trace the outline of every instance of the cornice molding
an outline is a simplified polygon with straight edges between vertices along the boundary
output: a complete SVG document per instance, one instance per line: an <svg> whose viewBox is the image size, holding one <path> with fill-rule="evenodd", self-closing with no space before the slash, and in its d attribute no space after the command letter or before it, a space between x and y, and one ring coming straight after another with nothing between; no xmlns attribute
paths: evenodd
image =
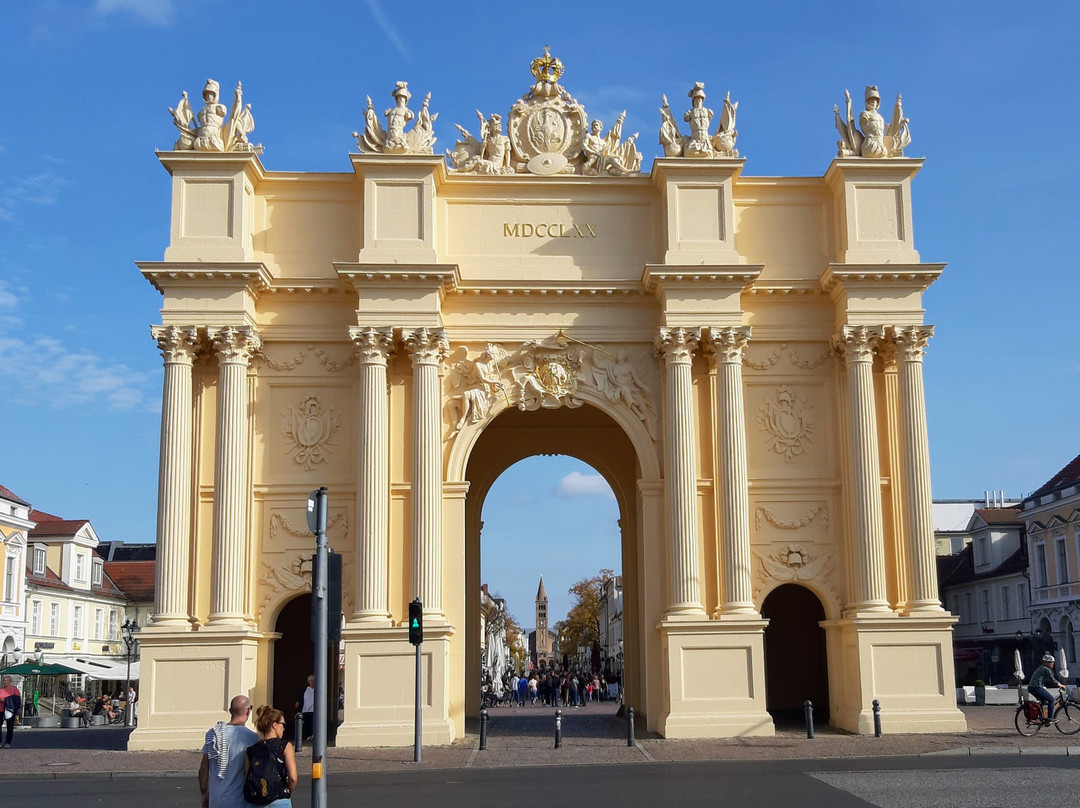
<svg viewBox="0 0 1080 808"><path fill-rule="evenodd" d="M160 262L142 261L135 262L144 276L163 295L169 290L210 283L236 289L244 289L255 297L270 288L272 276L263 262Z"/></svg>
<svg viewBox="0 0 1080 808"><path fill-rule="evenodd" d="M708 286L729 291L747 291L757 279L764 268L764 264L705 265L646 264L641 281L646 291L659 295L667 289L683 287L690 285Z"/></svg>
<svg viewBox="0 0 1080 808"><path fill-rule="evenodd" d="M947 265L943 263L894 264L860 264L830 263L818 280L819 287L828 295L840 291L848 292L889 286L923 292L940 276Z"/></svg>

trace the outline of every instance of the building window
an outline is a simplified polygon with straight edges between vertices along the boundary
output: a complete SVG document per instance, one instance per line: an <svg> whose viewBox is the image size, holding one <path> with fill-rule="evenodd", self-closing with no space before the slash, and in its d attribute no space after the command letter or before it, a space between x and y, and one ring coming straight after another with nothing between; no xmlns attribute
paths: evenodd
<svg viewBox="0 0 1080 808"><path fill-rule="evenodd" d="M970 592L965 592L964 622L974 622L973 594Z"/></svg>
<svg viewBox="0 0 1080 808"><path fill-rule="evenodd" d="M1001 589L1001 597L1002 619L1007 620L1011 619L1010 616L1010 610L1009 587L1004 585Z"/></svg>
<svg viewBox="0 0 1080 808"><path fill-rule="evenodd" d="M100 587L102 585L103 573L103 560L99 558L95 558L93 561L92 570L92 585Z"/></svg>
<svg viewBox="0 0 1080 808"><path fill-rule="evenodd" d="M987 537L981 535L976 542L976 555L975 562L977 566L986 565L989 561L987 550Z"/></svg>
<svg viewBox="0 0 1080 808"><path fill-rule="evenodd" d="M78 552L75 556L75 580L81 582L86 580L85 573L85 562L86 558L84 554Z"/></svg>
<svg viewBox="0 0 1080 808"><path fill-rule="evenodd" d="M103 639L104 623L104 609L96 607L94 617L94 628L93 639Z"/></svg>
<svg viewBox="0 0 1080 808"><path fill-rule="evenodd" d="M49 635L54 637L59 636L60 614L60 604L56 603L52 603L50 606L50 630Z"/></svg>
<svg viewBox="0 0 1080 808"><path fill-rule="evenodd" d="M1017 596L1019 616L1023 617L1028 605L1028 587L1023 583L1017 584Z"/></svg>
<svg viewBox="0 0 1080 808"><path fill-rule="evenodd" d="M32 563L32 571L34 575L39 576L45 575L46 569L46 548L41 546L36 546L33 548Z"/></svg>
<svg viewBox="0 0 1080 808"><path fill-rule="evenodd" d="M76 605L73 607L72 628L72 639L79 639L83 637L82 624L82 605Z"/></svg>
<svg viewBox="0 0 1080 808"><path fill-rule="evenodd" d="M31 602L31 625L30 634L40 636L41 632L42 604L41 600L35 600Z"/></svg>
<svg viewBox="0 0 1080 808"><path fill-rule="evenodd" d="M109 640L114 642L120 640L120 614L118 610L114 609L110 611L110 615Z"/></svg>
<svg viewBox="0 0 1080 808"><path fill-rule="evenodd" d="M18 599L16 570L17 558L12 556L8 556L5 561L4 586L4 597L7 602L16 602Z"/></svg>
<svg viewBox="0 0 1080 808"><path fill-rule="evenodd" d="M1046 557L1045 544L1038 544L1035 549L1036 551L1036 587L1044 587L1048 585L1047 568L1047 561Z"/></svg>
<svg viewBox="0 0 1080 808"><path fill-rule="evenodd" d="M1069 579L1067 561L1067 549L1065 539L1061 538L1055 541L1057 572L1057 579L1059 584L1067 583Z"/></svg>
<svg viewBox="0 0 1080 808"><path fill-rule="evenodd" d="M989 589L984 589L981 591L982 597L982 623L990 623L992 620L990 597L990 593Z"/></svg>

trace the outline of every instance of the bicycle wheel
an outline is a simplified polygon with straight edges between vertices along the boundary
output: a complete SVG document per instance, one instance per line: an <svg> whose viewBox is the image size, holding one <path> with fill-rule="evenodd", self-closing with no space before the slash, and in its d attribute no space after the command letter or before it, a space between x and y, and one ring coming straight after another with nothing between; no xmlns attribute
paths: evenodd
<svg viewBox="0 0 1080 808"><path fill-rule="evenodd" d="M1039 732L1043 725L1041 719L1028 720L1025 706L1021 705L1016 711L1014 721L1015 727L1019 734L1028 737L1034 736Z"/></svg>
<svg viewBox="0 0 1080 808"><path fill-rule="evenodd" d="M1067 702L1060 704L1054 715L1057 720L1055 725L1059 732L1066 735L1074 735L1080 732L1080 706L1076 705L1070 706Z"/></svg>

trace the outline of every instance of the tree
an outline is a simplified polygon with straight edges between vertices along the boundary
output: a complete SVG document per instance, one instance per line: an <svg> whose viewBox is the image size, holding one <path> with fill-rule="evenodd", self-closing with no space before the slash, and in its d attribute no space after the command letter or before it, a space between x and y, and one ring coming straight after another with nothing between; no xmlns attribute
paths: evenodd
<svg viewBox="0 0 1080 808"><path fill-rule="evenodd" d="M601 569L597 575L579 580L567 590L575 598L565 620L559 621L555 626L559 639L561 654L569 656L577 653L579 647L592 648L600 642L600 601L605 581L613 576L612 569Z"/></svg>

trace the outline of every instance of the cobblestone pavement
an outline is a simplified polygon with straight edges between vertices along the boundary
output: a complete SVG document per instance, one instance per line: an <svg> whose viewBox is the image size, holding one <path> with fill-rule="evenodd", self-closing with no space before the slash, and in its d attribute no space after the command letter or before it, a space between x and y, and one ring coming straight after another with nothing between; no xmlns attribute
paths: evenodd
<svg viewBox="0 0 1080 808"><path fill-rule="evenodd" d="M889 735L887 712L883 713L883 737L859 736L820 726L813 741L806 738L802 727L780 727L774 738L738 738L695 740L664 740L637 728L635 746L627 746L625 717L617 716L615 705L591 704L583 708L562 708L563 747L554 749L554 711L551 707L495 708L489 711L488 750L478 751L478 721L469 721L464 738L447 747L424 747L420 766L412 761L412 748L329 749L327 772L395 771L526 766L649 763L655 761L684 761L866 757L937 754L1060 754L1080 755L1080 735L1069 738L1048 727L1033 738L1022 738L1013 728L1014 706L963 707L970 728L962 734ZM87 729L17 729L13 747L0 749L0 779L125 777L155 775L193 777L200 759L197 751L129 752L124 749L129 731L118 727L96 727ZM310 770L310 746L297 756L302 779Z"/></svg>

